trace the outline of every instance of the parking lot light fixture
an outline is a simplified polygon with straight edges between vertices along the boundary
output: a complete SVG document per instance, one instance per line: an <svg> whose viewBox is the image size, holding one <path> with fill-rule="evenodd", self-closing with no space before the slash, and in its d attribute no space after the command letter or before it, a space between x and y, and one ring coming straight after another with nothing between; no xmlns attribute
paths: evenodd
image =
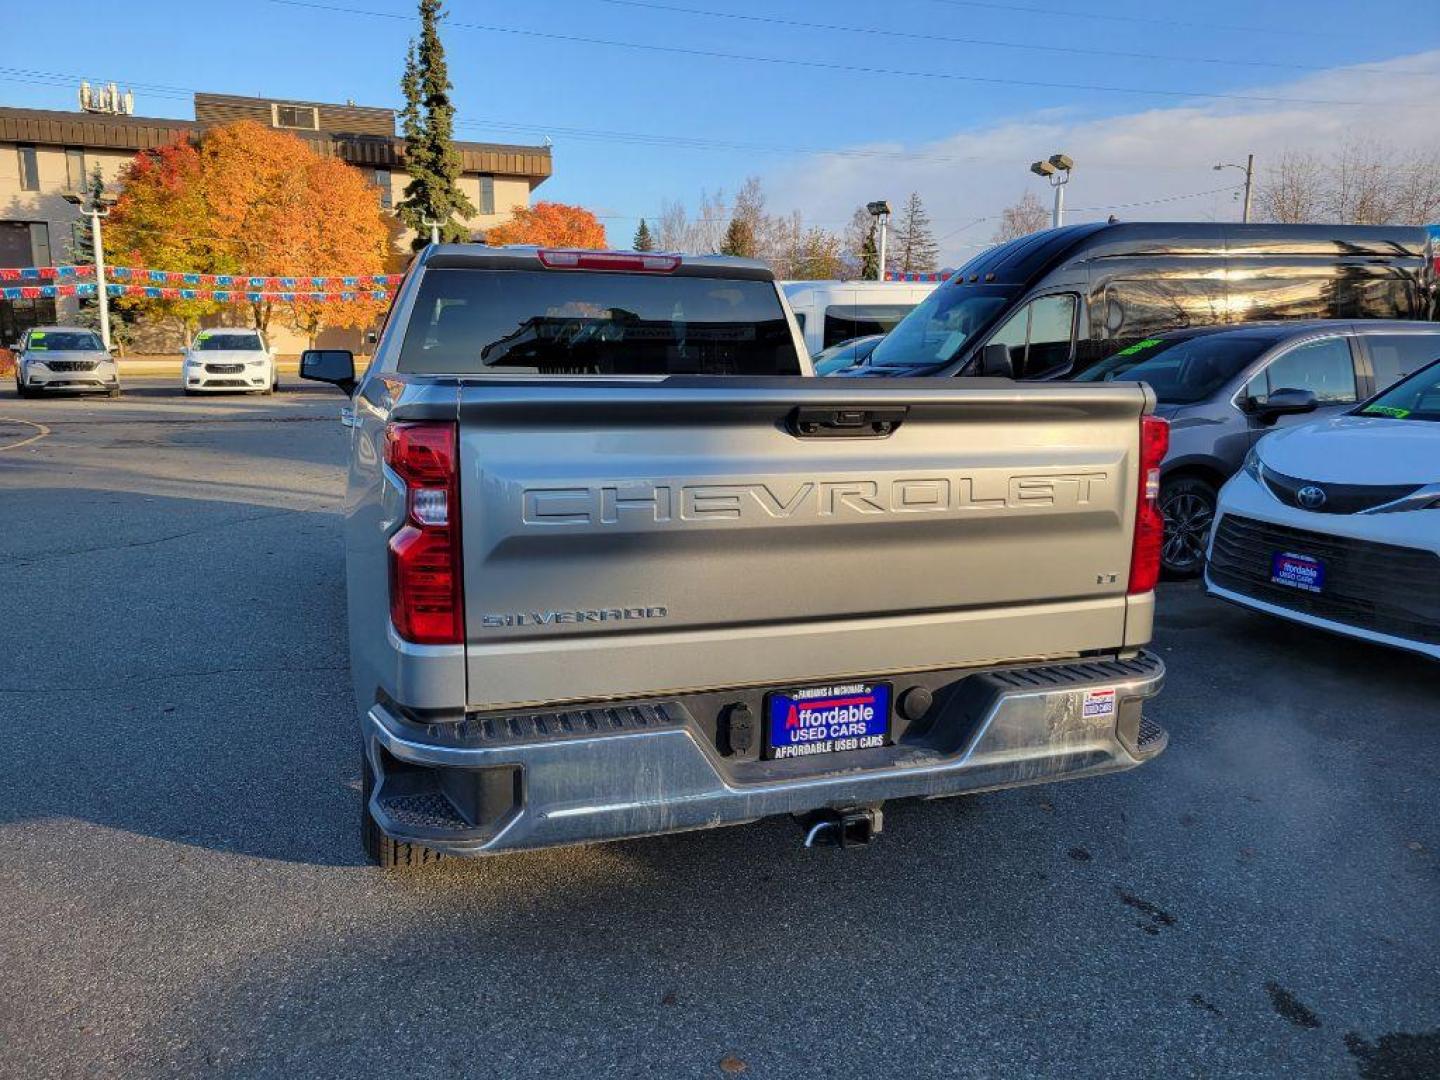
<svg viewBox="0 0 1440 1080"><path fill-rule="evenodd" d="M878 234L878 265L876 273L876 280L881 281L885 280L888 222L892 212L889 202L883 199L868 202L866 208L875 221Z"/></svg>
<svg viewBox="0 0 1440 1080"><path fill-rule="evenodd" d="M1251 215L1254 168L1254 153L1247 154L1247 161L1245 165L1241 165L1233 163L1218 163L1212 167L1214 171L1220 171L1226 168L1233 168L1242 170L1245 174L1245 180L1242 217L1242 222L1249 223Z"/></svg>
<svg viewBox="0 0 1440 1080"><path fill-rule="evenodd" d="M90 218L94 262L95 284L98 303L102 343L107 351L112 347L107 286L106 282L101 219L107 216L115 198L102 192L98 195L88 192L68 192L63 196L67 202L79 207L81 213Z"/></svg>
<svg viewBox="0 0 1440 1080"><path fill-rule="evenodd" d="M1062 153L1056 153L1046 160L1033 162L1029 171L1040 177L1047 179L1054 190L1054 206L1052 212L1052 228L1058 228L1063 224L1064 202L1063 193L1064 187L1069 181L1074 162L1072 158Z"/></svg>

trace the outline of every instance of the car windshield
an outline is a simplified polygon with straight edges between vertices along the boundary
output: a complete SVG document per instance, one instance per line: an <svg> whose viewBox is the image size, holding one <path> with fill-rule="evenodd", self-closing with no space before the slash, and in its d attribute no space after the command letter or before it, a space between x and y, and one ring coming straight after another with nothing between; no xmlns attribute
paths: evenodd
<svg viewBox="0 0 1440 1080"><path fill-rule="evenodd" d="M1148 338L1135 343L1081 373L1074 381L1136 381L1149 383L1161 404L1188 404L1207 399L1281 339L1277 336L1213 334L1178 339Z"/></svg>
<svg viewBox="0 0 1440 1080"><path fill-rule="evenodd" d="M890 331L871 354L870 365L877 367L939 367L949 362L960 350L965 343L983 331L1009 306L1017 290L1005 287L964 285L956 283L944 285L934 291Z"/></svg>
<svg viewBox="0 0 1440 1080"><path fill-rule="evenodd" d="M27 344L27 351L103 351L103 345L95 334L88 332L64 331L32 331Z"/></svg>
<svg viewBox="0 0 1440 1080"><path fill-rule="evenodd" d="M882 338L878 336L866 336L834 345L815 355L813 359L815 374L822 376L826 376L861 363L868 357Z"/></svg>
<svg viewBox="0 0 1440 1080"><path fill-rule="evenodd" d="M1357 411L1358 415L1385 417L1404 420L1440 421L1440 361L1437 361L1387 390L1360 407Z"/></svg>
<svg viewBox="0 0 1440 1080"><path fill-rule="evenodd" d="M261 351L263 347L257 335L250 333L229 333L209 331L201 333L196 339L195 348L200 351Z"/></svg>
<svg viewBox="0 0 1440 1080"><path fill-rule="evenodd" d="M800 375L800 358L773 281L659 274L555 271L436 269L425 272L406 333L398 368L405 373L466 374L489 372L582 375Z"/></svg>

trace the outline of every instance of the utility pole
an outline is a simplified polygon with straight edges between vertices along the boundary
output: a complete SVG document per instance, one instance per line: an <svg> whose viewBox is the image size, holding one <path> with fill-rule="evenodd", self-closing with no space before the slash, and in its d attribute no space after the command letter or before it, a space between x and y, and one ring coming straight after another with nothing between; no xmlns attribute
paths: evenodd
<svg viewBox="0 0 1440 1080"><path fill-rule="evenodd" d="M1243 170L1245 174L1245 181L1243 199L1242 222L1247 223L1251 220L1254 171L1254 154L1250 153L1244 166L1231 163L1223 163L1217 164L1213 167L1216 172L1226 168L1234 168Z"/></svg>
<svg viewBox="0 0 1440 1080"><path fill-rule="evenodd" d="M90 219L91 236L94 253L95 284L99 311L101 338L106 351L112 347L110 319L101 219L109 215L109 200L102 194L98 196L88 193L66 193L65 200L80 208L81 213Z"/></svg>
<svg viewBox="0 0 1440 1080"><path fill-rule="evenodd" d="M888 221L891 215L891 208L887 200L876 200L867 204L866 208L876 223L878 234L878 265L876 275L876 281L885 281L887 248Z"/></svg>
<svg viewBox="0 0 1440 1080"><path fill-rule="evenodd" d="M1064 211L1064 187L1068 183L1074 164L1073 159L1061 152L1051 156L1048 160L1033 162L1029 170L1036 175L1047 179L1054 190L1054 204L1052 212L1052 228L1057 228L1063 225Z"/></svg>

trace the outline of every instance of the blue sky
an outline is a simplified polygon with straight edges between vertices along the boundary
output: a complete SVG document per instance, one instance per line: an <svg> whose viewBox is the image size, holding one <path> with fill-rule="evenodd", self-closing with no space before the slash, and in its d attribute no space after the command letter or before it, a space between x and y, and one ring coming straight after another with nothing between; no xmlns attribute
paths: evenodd
<svg viewBox="0 0 1440 1080"><path fill-rule="evenodd" d="M839 227L859 199L921 191L952 256L985 239L993 215L1029 187L1049 197L1025 172L1030 160L1064 148L1079 162L1069 201L1082 216L1104 216L1103 207L1173 197L1176 202L1126 206L1129 216L1223 216L1234 202L1228 192L1196 196L1227 182L1205 164L1215 155L1269 154L1348 136L1436 145L1440 92L1440 2L1347 0L1210 0L1202 5L1133 0L896 0L884 5L841 0L536 0L504 5L452 0L446 39L464 139L554 143L556 174L539 196L586 204L606 216L613 243L627 241L639 215L655 218L667 198L694 203L702 188L732 190L749 174L764 178L775 210L801 209L810 220ZM316 0L314 5L258 0L200 4L178 0L84 5L85 30L69 7L9 1L1 102L36 107L73 108L73 75L134 84L141 114L188 117L194 89L394 105L406 38L413 32L413 0ZM62 49L14 49L24 41L64 43Z"/></svg>

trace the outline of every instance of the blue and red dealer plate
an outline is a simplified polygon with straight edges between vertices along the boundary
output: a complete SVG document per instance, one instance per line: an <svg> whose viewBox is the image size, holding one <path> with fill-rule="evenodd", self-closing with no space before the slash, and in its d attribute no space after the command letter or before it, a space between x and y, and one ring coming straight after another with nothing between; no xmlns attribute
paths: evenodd
<svg viewBox="0 0 1440 1080"><path fill-rule="evenodd" d="M1276 552L1273 556L1272 563L1271 582L1309 592L1320 593L1324 588L1326 574L1325 564L1320 560L1308 555L1290 552Z"/></svg>
<svg viewBox="0 0 1440 1080"><path fill-rule="evenodd" d="M767 733L764 757L776 759L790 759L885 746L889 737L892 689L889 683L849 683L772 692L766 696Z"/></svg>

